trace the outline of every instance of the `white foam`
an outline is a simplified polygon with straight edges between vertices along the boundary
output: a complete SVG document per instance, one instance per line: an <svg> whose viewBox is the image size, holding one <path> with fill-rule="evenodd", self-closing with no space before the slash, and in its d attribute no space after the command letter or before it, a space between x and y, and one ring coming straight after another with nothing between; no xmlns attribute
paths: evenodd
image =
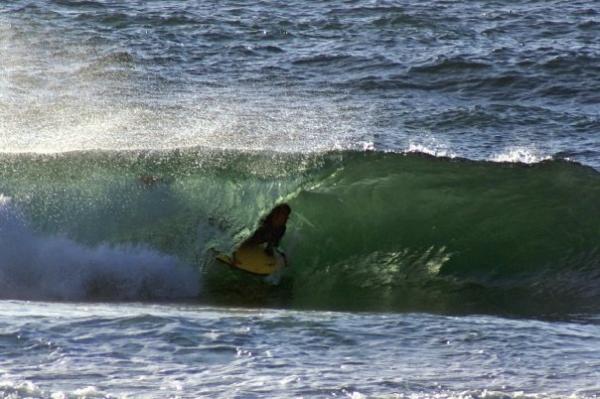
<svg viewBox="0 0 600 399"><path fill-rule="evenodd" d="M0 298L27 299L79 300L97 297L109 299L179 298L196 296L199 291L199 273L191 267L182 264L175 258L145 247L135 246L116 246L102 245L95 247L88 247L65 237L45 236L31 230L18 210L11 203L10 199L0 194Z"/></svg>
<svg viewBox="0 0 600 399"><path fill-rule="evenodd" d="M0 397L3 398L15 399L22 398L31 398L42 397L43 392L38 386L33 383L29 381L13 381L10 379L0 380Z"/></svg>
<svg viewBox="0 0 600 399"><path fill-rule="evenodd" d="M515 163L517 162L530 164L539 162L552 158L548 155L542 155L537 150L528 148L524 148L512 147L503 150L491 156L491 160L495 162L508 162Z"/></svg>
<svg viewBox="0 0 600 399"><path fill-rule="evenodd" d="M73 395L83 398L105 397L106 396L95 387L93 386L86 386L88 387L81 388L74 391L73 390Z"/></svg>
<svg viewBox="0 0 600 399"><path fill-rule="evenodd" d="M508 147L491 154L482 154L478 156L475 154L463 154L451 149L449 145L442 141L440 141L434 137L428 135L424 138L416 139L409 142L406 152L414 152L423 153L439 157L448 157L450 158L463 157L470 159L483 160L494 162L522 163L531 164L540 162L544 160L552 159L552 156L548 155L537 149L525 147Z"/></svg>
<svg viewBox="0 0 600 399"><path fill-rule="evenodd" d="M101 391L97 388L93 386L89 386L73 390L71 393L60 391L52 392L42 388L30 381L24 380L20 380L11 376L4 376L7 378L0 381L0 398L14 399L25 398L40 398L63 399L80 399L103 398L113 398L113 396Z"/></svg>
<svg viewBox="0 0 600 399"><path fill-rule="evenodd" d="M453 158L458 155L453 151L450 148L446 143L440 141L434 137L428 135L423 138L414 139L409 142L407 152L416 152L423 153L431 155L438 157L446 157Z"/></svg>

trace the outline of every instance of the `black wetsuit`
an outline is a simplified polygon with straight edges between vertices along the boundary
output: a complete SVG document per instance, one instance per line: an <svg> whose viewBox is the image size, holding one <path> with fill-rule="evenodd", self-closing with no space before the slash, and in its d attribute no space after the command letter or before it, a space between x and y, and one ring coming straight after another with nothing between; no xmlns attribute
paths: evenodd
<svg viewBox="0 0 600 399"><path fill-rule="evenodd" d="M256 246L266 243L267 244L265 250L269 255L273 255L273 251L279 244L286 231L286 225L291 209L288 204L281 204L272 209L270 213L262 220L259 228L241 245Z"/></svg>
<svg viewBox="0 0 600 399"><path fill-rule="evenodd" d="M244 245L259 245L263 243L267 243L267 246L266 250L271 253L274 248L278 246L281 239L285 233L286 229L286 225L275 227L268 224L261 225L249 239L245 241Z"/></svg>

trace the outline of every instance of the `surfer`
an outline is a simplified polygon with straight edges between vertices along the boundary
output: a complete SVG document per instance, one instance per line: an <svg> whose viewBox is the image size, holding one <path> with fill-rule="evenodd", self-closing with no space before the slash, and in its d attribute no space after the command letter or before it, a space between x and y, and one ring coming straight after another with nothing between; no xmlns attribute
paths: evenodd
<svg viewBox="0 0 600 399"><path fill-rule="evenodd" d="M225 264L237 269L257 275L265 276L276 275L275 272L287 264L286 257L282 251L276 249L285 233L288 219L291 212L290 206L286 204L280 204L271 210L269 214L261 220L260 225L256 231L236 249L231 256L226 254L217 252L216 259Z"/></svg>
<svg viewBox="0 0 600 399"><path fill-rule="evenodd" d="M241 246L257 246L266 243L265 252L272 257L275 248L279 245L279 243L286 231L286 226L291 210L290 206L286 204L279 204L262 220L260 227L255 231L253 235L244 242Z"/></svg>

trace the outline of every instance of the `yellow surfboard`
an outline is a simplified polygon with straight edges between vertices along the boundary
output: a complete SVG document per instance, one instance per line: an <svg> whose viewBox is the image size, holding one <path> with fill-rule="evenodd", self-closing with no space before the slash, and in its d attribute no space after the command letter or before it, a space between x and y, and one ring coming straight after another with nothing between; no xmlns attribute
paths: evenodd
<svg viewBox="0 0 600 399"><path fill-rule="evenodd" d="M242 246L234 252L233 257L225 254L217 254L216 259L232 267L257 275L269 275L286 265L285 256L281 253L275 251L273 255L267 254L262 246Z"/></svg>

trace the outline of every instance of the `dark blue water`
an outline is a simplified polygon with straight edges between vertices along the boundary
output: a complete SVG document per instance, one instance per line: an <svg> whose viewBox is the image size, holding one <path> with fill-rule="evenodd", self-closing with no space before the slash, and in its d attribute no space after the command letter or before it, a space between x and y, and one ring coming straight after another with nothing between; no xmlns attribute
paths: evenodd
<svg viewBox="0 0 600 399"><path fill-rule="evenodd" d="M291 397L500 398L599 397L598 333L600 193L600 8L594 1L316 1L306 2L180 1L7 0L0 7L0 398L222 397L227 398ZM280 285L249 279L210 263L209 248L232 248L275 203L290 201L294 211L283 246L296 264L284 273ZM108 304L33 302L29 300L96 301L111 300ZM187 303L152 305L155 300L183 300ZM231 303L242 308L206 307Z"/></svg>
<svg viewBox="0 0 600 399"><path fill-rule="evenodd" d="M10 1L1 5L2 114L1 147L7 151L60 151L87 148L156 148L202 145L221 148L260 149L301 152L346 148L374 148L380 150L419 150L441 155L457 155L469 158L532 162L549 157L567 157L599 168L600 14L593 3L578 1L509 2L447 2L336 1L271 3L215 2Z"/></svg>

